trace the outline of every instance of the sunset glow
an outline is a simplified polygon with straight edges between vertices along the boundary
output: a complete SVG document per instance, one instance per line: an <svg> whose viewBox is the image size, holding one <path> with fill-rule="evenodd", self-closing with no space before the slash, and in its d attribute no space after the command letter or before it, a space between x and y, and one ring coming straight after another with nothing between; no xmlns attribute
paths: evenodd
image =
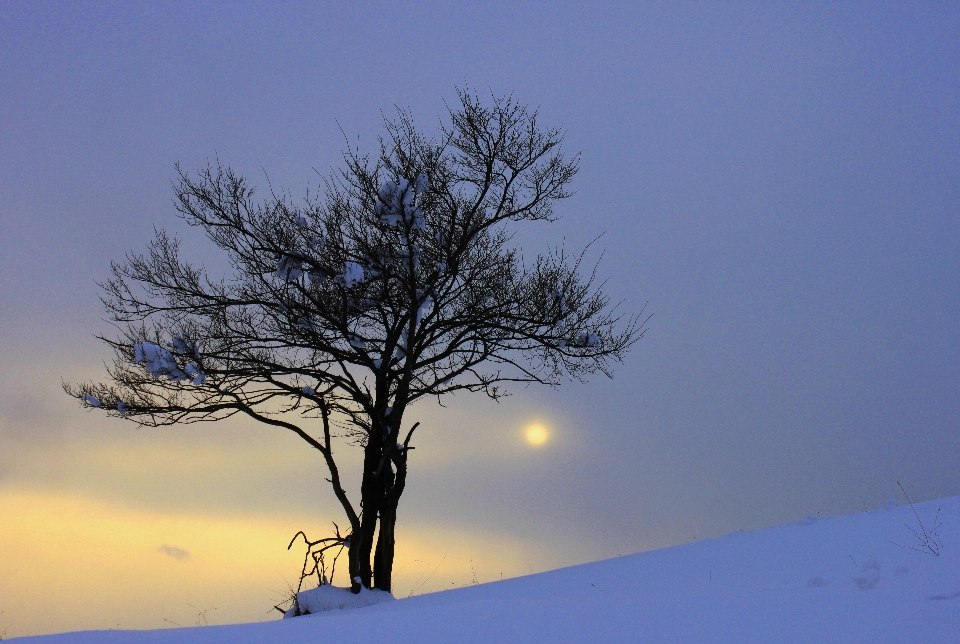
<svg viewBox="0 0 960 644"><path fill-rule="evenodd" d="M209 609L206 618L210 624L272 620L279 616L271 607L284 600L304 557L302 548L285 549L298 526L315 532L318 521L311 517L246 514L201 516L184 512L156 512L81 497L0 489L0 515L4 522L0 537L0 596L4 601L0 632L14 637L77 629L152 628L198 625L198 612ZM511 577L557 565L538 560L537 545L514 539L490 557L484 545L492 540L507 541L502 534L465 533L436 524L404 524L405 541L398 543L395 593L400 597L467 585L474 579L485 581ZM60 598L57 610L51 613L47 599L53 587ZM337 584L344 583L339 569Z"/></svg>

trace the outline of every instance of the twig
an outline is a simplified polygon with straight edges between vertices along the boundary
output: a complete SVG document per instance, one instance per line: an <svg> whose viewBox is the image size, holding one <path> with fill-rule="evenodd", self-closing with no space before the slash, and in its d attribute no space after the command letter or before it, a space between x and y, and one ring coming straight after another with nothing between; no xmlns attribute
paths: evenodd
<svg viewBox="0 0 960 644"><path fill-rule="evenodd" d="M430 574L421 583L419 578L417 583L411 591L408 597L412 597L417 590L418 590L429 581L429 580L438 569L445 559L447 553L445 553L438 564Z"/></svg>
<svg viewBox="0 0 960 644"><path fill-rule="evenodd" d="M203 625L209 625L207 620L206 615L210 610L217 610L217 608L215 607L202 610L191 604L187 603L188 607L189 606L198 612L197 626L201 626L200 622L202 618Z"/></svg>
<svg viewBox="0 0 960 644"><path fill-rule="evenodd" d="M940 556L940 551L942 548L942 543L938 534L938 530L940 526L939 519L940 508L938 508L934 518L934 522L932 528L928 531L924 525L912 501L899 481L896 482L907 499L909 505L914 514L920 529L919 531L915 530L906 524L903 525L917 538L918 542L917 546L910 546L890 541L895 545L934 556Z"/></svg>
<svg viewBox="0 0 960 644"><path fill-rule="evenodd" d="M297 615L301 614L298 597L304 580L316 573L319 586L333 582L337 560L349 543L350 535L344 536L340 534L338 525L334 522L335 536L312 541L301 530L296 533L288 546L288 550L292 547L298 537L302 537L306 545L305 556L296 592L291 588L292 601ZM339 548L333 558L331 565L329 580L327 577L325 553L332 548ZM278 605L273 607L282 612L286 612ZM312 558L313 566L309 565Z"/></svg>

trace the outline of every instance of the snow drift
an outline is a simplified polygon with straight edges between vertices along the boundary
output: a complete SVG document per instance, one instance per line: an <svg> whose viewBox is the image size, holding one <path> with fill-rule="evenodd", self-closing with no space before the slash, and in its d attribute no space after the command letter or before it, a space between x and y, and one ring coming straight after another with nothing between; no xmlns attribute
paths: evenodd
<svg viewBox="0 0 960 644"><path fill-rule="evenodd" d="M342 588L327 584L322 586L296 594L296 603L283 614L284 619L309 615L335 610L355 609L369 606L387 601L393 601L394 597L386 591L361 588L360 594L354 594L350 588Z"/></svg>

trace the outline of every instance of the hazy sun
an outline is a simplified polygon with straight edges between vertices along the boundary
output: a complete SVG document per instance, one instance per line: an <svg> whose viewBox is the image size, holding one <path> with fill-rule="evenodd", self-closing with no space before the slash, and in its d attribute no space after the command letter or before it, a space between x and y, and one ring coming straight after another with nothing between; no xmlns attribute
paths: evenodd
<svg viewBox="0 0 960 644"><path fill-rule="evenodd" d="M525 437L528 443L533 446L539 446L544 444L547 440L549 436L548 430L542 424L531 424L524 430Z"/></svg>

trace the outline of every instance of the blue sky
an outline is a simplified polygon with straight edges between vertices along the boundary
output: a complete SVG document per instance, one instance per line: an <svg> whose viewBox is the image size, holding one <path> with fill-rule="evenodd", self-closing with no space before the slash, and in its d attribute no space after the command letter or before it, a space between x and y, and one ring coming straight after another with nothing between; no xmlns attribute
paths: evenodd
<svg viewBox="0 0 960 644"><path fill-rule="evenodd" d="M920 499L960 494L960 217L960 9L953 3L388 3L346 7L338 3L6 3L0 9L0 490L10 513L27 503L94 503L122 516L243 517L292 533L308 520L319 529L337 514L310 453L295 441L247 426L155 433L82 412L60 392L60 381L98 377L108 353L91 336L104 330L94 282L107 276L109 262L146 246L156 226L177 231L189 250L214 270L223 263L174 216L170 184L175 162L194 169L218 157L265 190L269 181L299 198L338 162L346 140L371 151L393 106L408 106L425 132L434 132L456 87L466 85L540 107L544 122L566 128L565 149L582 154L575 196L559 205L560 223L521 229L518 238L527 254L561 243L578 249L599 234L606 288L628 310L653 312L648 332L614 376L555 390L521 389L503 405L466 397L418 410L424 424L401 512L398 535L434 535L436 562L445 548L464 564L430 583L464 583L466 556L487 575L515 574L826 514L872 509L899 493L897 480ZM551 441L533 451L520 434L532 421L551 427ZM2 614L41 633L43 621L24 603ZM137 547L191 549L188 543L166 543L159 527ZM45 565L21 526L23 556ZM200 566L198 556L157 565ZM0 555L0 572L13 566L13 555ZM78 617L49 629L88 625ZM153 625L154 613L130 625ZM505 543L518 548L505 564Z"/></svg>

